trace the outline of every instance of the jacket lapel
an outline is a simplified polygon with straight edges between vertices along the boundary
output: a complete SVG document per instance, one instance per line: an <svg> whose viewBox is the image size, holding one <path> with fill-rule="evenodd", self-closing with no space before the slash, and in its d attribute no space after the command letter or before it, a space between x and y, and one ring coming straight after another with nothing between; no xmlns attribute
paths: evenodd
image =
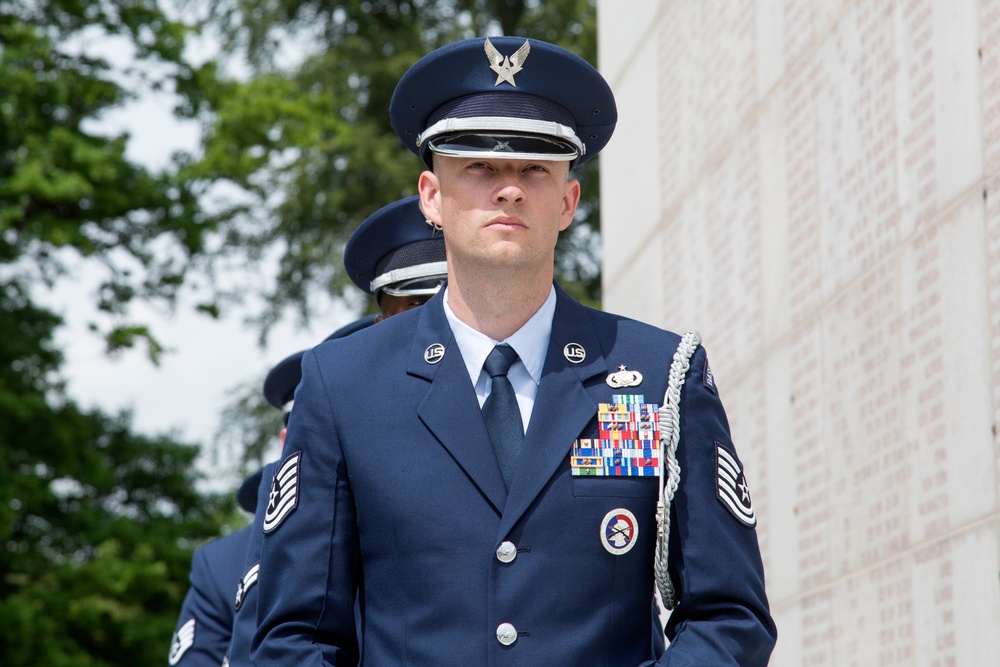
<svg viewBox="0 0 1000 667"><path fill-rule="evenodd" d="M506 535L528 508L568 456L572 443L596 415L597 403L584 386L584 382L609 371L598 338L585 308L557 286L557 302L551 336L538 392L501 522L500 537ZM584 349L586 357L578 363L571 363L564 351L570 345Z"/></svg>
<svg viewBox="0 0 1000 667"><path fill-rule="evenodd" d="M476 396L463 359L444 314L442 297L440 293L419 308L419 320L408 359L408 373L431 381L428 390L418 407L418 415L421 420L493 506L499 515L503 510L508 494L487 433ZM443 357L438 361L428 361L428 351L438 347L443 348Z"/></svg>

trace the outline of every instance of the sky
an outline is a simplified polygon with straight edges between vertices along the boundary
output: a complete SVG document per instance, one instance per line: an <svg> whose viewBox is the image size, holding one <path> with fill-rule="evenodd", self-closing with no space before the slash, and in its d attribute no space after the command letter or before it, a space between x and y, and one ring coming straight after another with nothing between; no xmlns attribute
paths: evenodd
<svg viewBox="0 0 1000 667"><path fill-rule="evenodd" d="M232 399L231 391L238 386L260 382L272 366L293 352L313 346L356 316L339 307L305 328L291 320L278 323L270 332L266 348L258 345L259 331L242 320L248 311L233 312L216 321L194 312L189 297L171 315L143 305L133 309L131 319L147 323L168 351L156 367L140 347L111 359L105 352L103 340L86 326L95 316L95 291L101 274L81 259L69 258L70 273L50 290L39 286L34 293L35 301L61 315L66 323L56 332L56 342L66 358L62 369L69 396L84 408L98 407L112 414L124 409L132 410L134 430L148 434L172 432L182 441L209 445L218 430L220 412ZM165 93L144 93L139 99L105 117L96 127L107 133L130 132L127 154L135 161L154 169L165 166L175 150L196 151L200 131L195 123L177 121L172 115L173 98ZM100 50L116 60L127 59L127 50L111 40L78 45L84 51ZM203 456L201 465L208 473L225 472L234 460L212 460ZM273 274L276 268L273 262L254 268L255 276ZM223 276L227 285L241 279L240 275Z"/></svg>

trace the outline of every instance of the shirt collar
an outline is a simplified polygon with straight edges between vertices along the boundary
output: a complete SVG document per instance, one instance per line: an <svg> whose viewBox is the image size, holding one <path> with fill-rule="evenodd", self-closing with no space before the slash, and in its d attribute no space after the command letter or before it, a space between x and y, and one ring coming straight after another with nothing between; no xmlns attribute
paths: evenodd
<svg viewBox="0 0 1000 667"><path fill-rule="evenodd" d="M472 383L476 385L486 359L496 344L507 342L517 353L520 360L536 385L540 383L541 375L551 334L556 302L556 293L553 285L546 300L524 325L504 341L497 341L474 329L460 320L449 307L447 286L443 298L443 305L445 314L468 370Z"/></svg>

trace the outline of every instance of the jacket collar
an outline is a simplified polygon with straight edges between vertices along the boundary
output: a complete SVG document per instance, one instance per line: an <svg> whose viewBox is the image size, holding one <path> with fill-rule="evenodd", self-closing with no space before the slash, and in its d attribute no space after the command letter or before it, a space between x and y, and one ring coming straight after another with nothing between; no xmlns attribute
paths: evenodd
<svg viewBox="0 0 1000 667"><path fill-rule="evenodd" d="M442 297L440 293L421 307L407 362L407 373L428 380L430 385L418 408L418 417L446 449L502 517L501 537L510 531L556 472L569 453L571 445L596 414L597 398L587 391L584 384L594 377L608 373L608 366L587 309L556 285L557 303L541 381L514 479L508 493L500 473L467 370L444 314Z"/></svg>

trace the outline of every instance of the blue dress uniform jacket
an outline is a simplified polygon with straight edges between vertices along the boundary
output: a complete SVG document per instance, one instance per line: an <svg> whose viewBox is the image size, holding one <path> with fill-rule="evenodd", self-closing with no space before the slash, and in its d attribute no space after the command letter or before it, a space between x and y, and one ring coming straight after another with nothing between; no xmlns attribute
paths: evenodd
<svg viewBox="0 0 1000 667"><path fill-rule="evenodd" d="M444 314L441 296L349 338L326 343L306 354L284 451L287 477L280 490L281 513L264 540L253 656L256 665L354 665L358 655L353 609L356 586L360 588L365 665L555 666L701 665L750 667L766 664L775 640L755 531L735 518L717 497L717 442L735 455L724 410L716 394L701 381L707 361L701 349L694 355L682 396L678 461L683 472L672 510L670 567L680 600L666 628L671 645L661 656L651 655L653 572L658 481L655 477L571 477L569 455L574 439L597 436L597 406L622 393L644 394L648 402L661 403L678 336L651 326L584 307L557 288L557 305L542 379L510 490L503 483L469 376ZM604 546L602 524L609 511L625 509L635 516L634 547L615 556ZM625 390L609 388L605 378L622 364L643 374L641 385ZM585 350L585 359L573 364L563 350L573 342ZM504 541L516 548L511 560Z"/></svg>
<svg viewBox="0 0 1000 667"><path fill-rule="evenodd" d="M230 640L234 616L233 602L242 573L241 564L245 556L252 528L248 527L206 544L194 551L190 575L191 586L184 600L171 646L168 664L184 667L219 667L223 662Z"/></svg>
<svg viewBox="0 0 1000 667"><path fill-rule="evenodd" d="M259 576L259 565L263 536L262 529L275 465L272 461L264 466L258 492L256 509L246 552L241 581L238 585L238 592L235 596L232 636L227 654L230 667L250 667L250 645L256 625L257 590L256 586Z"/></svg>

